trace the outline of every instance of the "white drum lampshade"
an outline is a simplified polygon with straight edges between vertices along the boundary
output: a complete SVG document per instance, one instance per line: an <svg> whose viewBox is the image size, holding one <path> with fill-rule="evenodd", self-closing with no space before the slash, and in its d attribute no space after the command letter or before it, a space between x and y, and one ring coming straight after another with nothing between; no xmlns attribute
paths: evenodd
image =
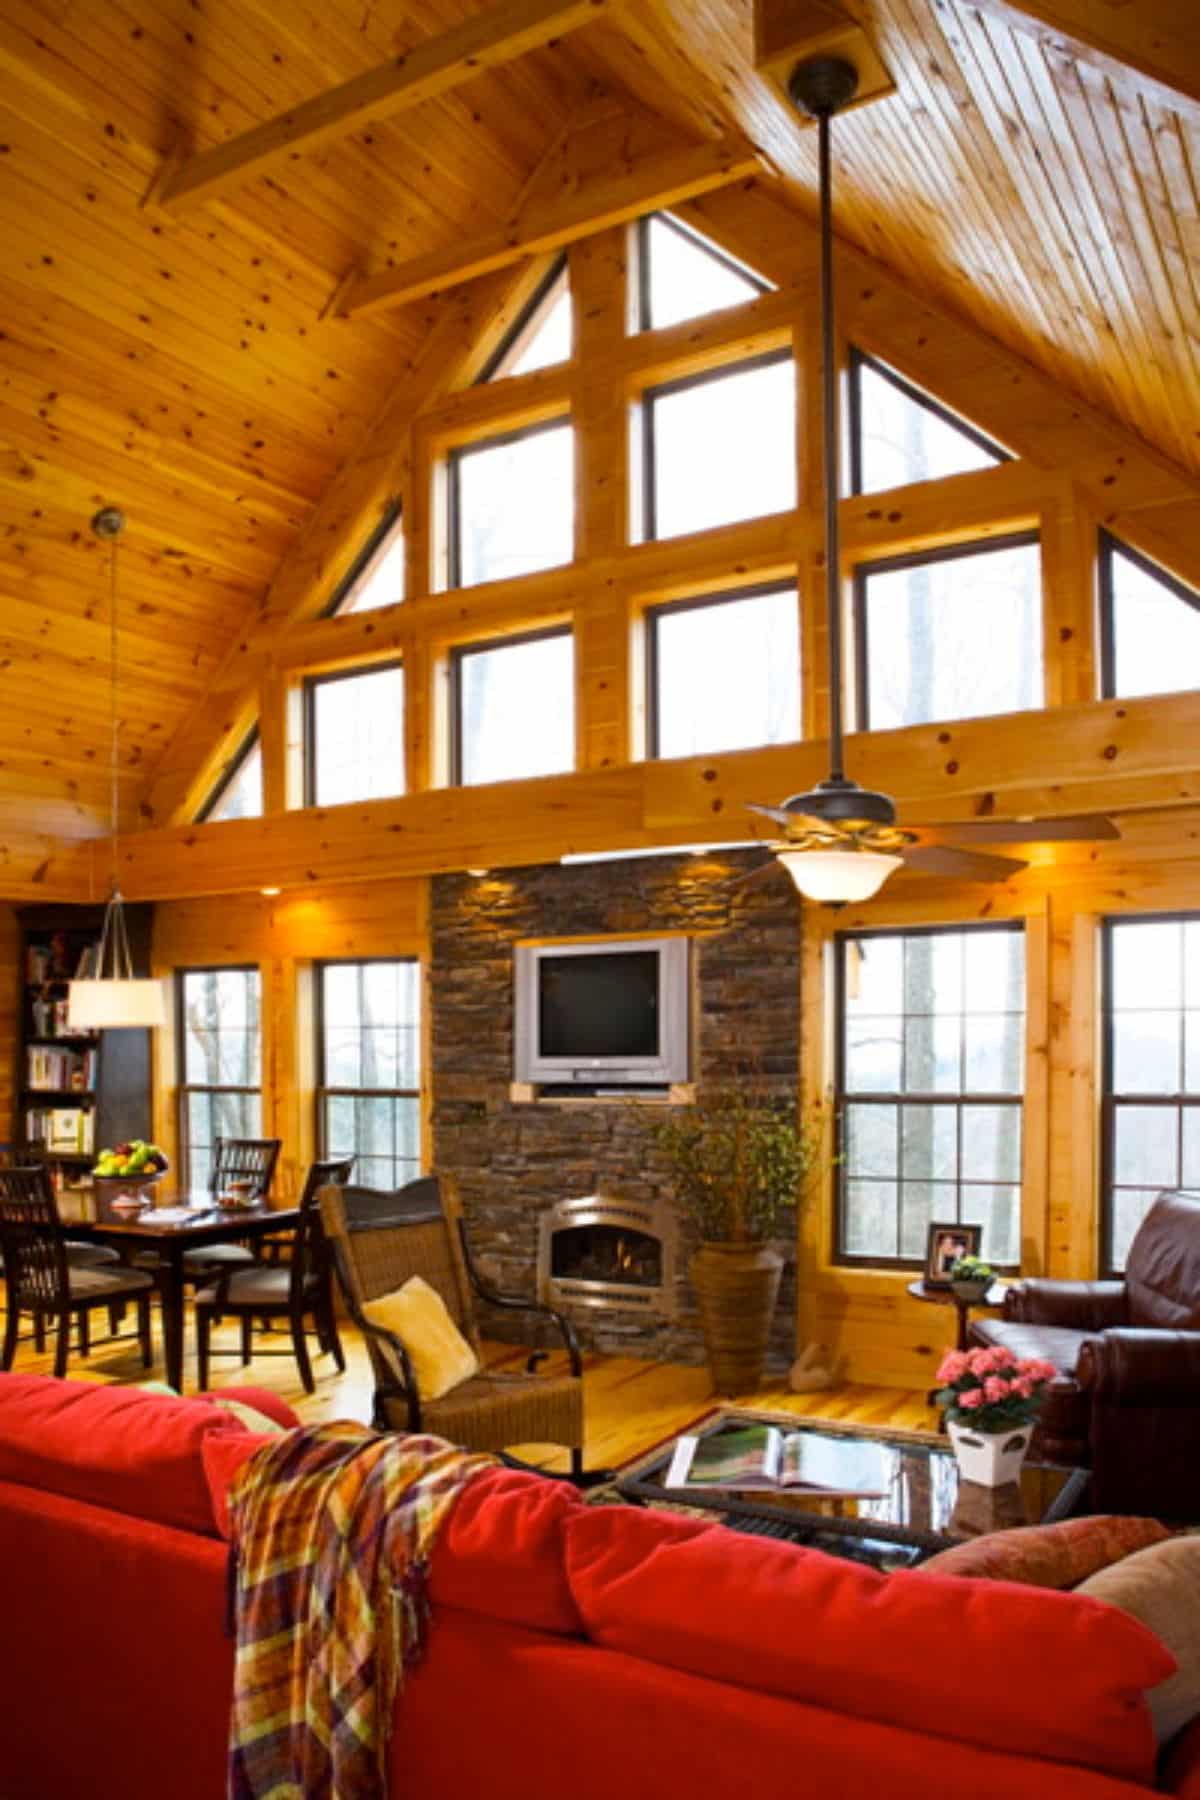
<svg viewBox="0 0 1200 1800"><path fill-rule="evenodd" d="M93 1030L158 1027L166 1023L163 983L160 979L99 977L71 981L68 992L68 1024L71 1031L89 1032Z"/></svg>

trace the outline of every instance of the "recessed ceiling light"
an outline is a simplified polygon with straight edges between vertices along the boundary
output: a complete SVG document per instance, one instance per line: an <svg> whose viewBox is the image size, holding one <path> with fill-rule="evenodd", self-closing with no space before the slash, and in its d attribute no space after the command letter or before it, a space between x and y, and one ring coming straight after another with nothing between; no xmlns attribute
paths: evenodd
<svg viewBox="0 0 1200 1800"><path fill-rule="evenodd" d="M468 875L477 878L481 878L485 877L489 874L489 870L485 868L469 868L465 871Z"/></svg>
<svg viewBox="0 0 1200 1800"><path fill-rule="evenodd" d="M277 886L268 886L260 888L260 894L264 897L276 897L280 895L282 890Z"/></svg>

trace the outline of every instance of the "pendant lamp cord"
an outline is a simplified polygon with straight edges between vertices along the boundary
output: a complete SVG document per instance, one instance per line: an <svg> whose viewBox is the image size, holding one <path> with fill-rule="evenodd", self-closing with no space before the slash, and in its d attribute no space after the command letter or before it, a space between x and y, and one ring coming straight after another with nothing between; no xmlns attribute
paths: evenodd
<svg viewBox="0 0 1200 1800"><path fill-rule="evenodd" d="M822 351L822 408L825 520L826 592L830 691L830 782L844 782L843 666L839 526L839 490L840 484L837 403L831 176L831 111L824 109L817 114L820 216L820 295Z"/></svg>
<svg viewBox="0 0 1200 1800"><path fill-rule="evenodd" d="M110 959L112 979L127 980L132 978L132 964L122 900L118 882L118 840L120 816L119 767L119 678L118 577L119 535L124 523L121 514L114 509L105 509L93 519L93 530L110 542L109 582L110 642L110 892L105 910L97 959L97 976L104 979Z"/></svg>

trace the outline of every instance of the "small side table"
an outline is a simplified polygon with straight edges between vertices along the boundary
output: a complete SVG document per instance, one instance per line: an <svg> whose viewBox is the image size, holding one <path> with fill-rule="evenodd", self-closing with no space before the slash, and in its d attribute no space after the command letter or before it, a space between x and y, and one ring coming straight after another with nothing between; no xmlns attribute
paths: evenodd
<svg viewBox="0 0 1200 1800"><path fill-rule="evenodd" d="M956 1348L961 1351L967 1349L969 1318L972 1307L995 1309L1003 1305L1006 1287L999 1283L993 1284L981 1301L963 1299L949 1287L933 1286L922 1277L909 1283L906 1291L915 1299L936 1304L953 1306L957 1314Z"/></svg>

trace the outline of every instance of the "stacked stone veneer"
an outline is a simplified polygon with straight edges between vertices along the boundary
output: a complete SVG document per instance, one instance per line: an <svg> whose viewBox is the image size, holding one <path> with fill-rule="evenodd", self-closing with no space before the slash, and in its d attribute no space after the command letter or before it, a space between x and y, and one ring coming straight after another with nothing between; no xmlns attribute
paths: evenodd
<svg viewBox="0 0 1200 1800"><path fill-rule="evenodd" d="M513 1073L513 950L518 940L682 931L695 934L693 969L697 1000L692 1076L703 1083L744 1078L747 1068L781 1095L795 1097L798 1077L799 915L797 898L782 874L743 886L735 881L756 859L743 852L511 870L495 877L446 876L434 879L431 923L432 1093L435 1168L457 1176L473 1249L486 1275L506 1293L535 1295L538 1217L554 1202L596 1192L648 1201L670 1193L670 1178L647 1127L663 1108L630 1100L514 1103L509 1094ZM703 1348L686 1268L698 1237L688 1218L682 1216L677 1317L669 1323L648 1320L640 1312L577 1310L573 1315L584 1344L601 1350L683 1361L703 1361ZM772 1367L781 1369L794 1354L794 1228L779 1242L788 1259L772 1340ZM530 1318L487 1310L486 1333L507 1340L530 1342Z"/></svg>

